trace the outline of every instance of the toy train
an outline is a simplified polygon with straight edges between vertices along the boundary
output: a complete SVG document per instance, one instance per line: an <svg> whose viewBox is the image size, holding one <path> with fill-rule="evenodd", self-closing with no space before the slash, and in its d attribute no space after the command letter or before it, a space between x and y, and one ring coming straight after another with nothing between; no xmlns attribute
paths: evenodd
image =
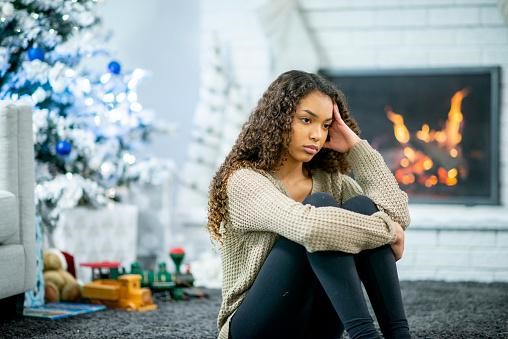
<svg viewBox="0 0 508 339"><path fill-rule="evenodd" d="M82 296L89 299L94 303L102 304L112 308L121 308L130 311L148 311L157 309L157 305L153 303L151 292L148 288L142 288L140 285L141 277L137 274L126 274L118 277L118 280L110 279L98 279L84 285L82 291Z"/></svg>
<svg viewBox="0 0 508 339"><path fill-rule="evenodd" d="M95 302L99 302L109 306L135 310L150 310L155 306L152 301L151 295L151 291L169 291L172 298L176 300L184 299L184 288L192 287L194 283L194 279L189 269L184 273L180 273L180 266L183 260L185 253L182 248L175 248L170 251L170 256L175 264L176 272L172 274L167 271L165 262L161 262L157 272L149 270L143 270L138 262L132 263L130 272L126 272L125 268L118 262L110 262L106 261L100 262L81 263L80 265L84 267L88 267L92 269L92 282L85 284L83 290L83 296L90 299Z"/></svg>

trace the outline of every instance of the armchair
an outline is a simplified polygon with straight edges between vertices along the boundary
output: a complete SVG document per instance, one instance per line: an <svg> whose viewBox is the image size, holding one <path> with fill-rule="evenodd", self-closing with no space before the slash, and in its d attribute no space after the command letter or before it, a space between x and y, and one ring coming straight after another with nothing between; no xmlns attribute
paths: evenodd
<svg viewBox="0 0 508 339"><path fill-rule="evenodd" d="M23 310L24 292L33 288L35 284L36 270L35 241L34 170L34 152L32 122L32 112L29 106L17 105L4 101L0 101L0 318L8 318L21 315Z"/></svg>

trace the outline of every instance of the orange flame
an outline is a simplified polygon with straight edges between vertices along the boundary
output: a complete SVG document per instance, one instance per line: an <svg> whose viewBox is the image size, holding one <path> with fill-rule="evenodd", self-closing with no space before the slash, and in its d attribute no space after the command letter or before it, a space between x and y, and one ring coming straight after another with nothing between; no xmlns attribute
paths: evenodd
<svg viewBox="0 0 508 339"><path fill-rule="evenodd" d="M410 139L410 135L409 131L405 125L404 122L402 115L397 114L390 109L386 108L387 112L388 119L392 121L394 124L394 133L397 140L401 143L408 143Z"/></svg>
<svg viewBox="0 0 508 339"><path fill-rule="evenodd" d="M429 188L438 184L453 186L457 184L459 175L464 168L454 168L446 169L440 165L437 169L437 173L426 173L436 166L435 162L430 156L419 150L414 149L408 145L411 138L410 132L404 123L404 119L402 115L395 112L390 108L385 108L387 117L393 124L394 134L397 141L403 146L402 157L398 163L400 167L395 170L395 177L397 181L405 185L409 185L417 182L422 185ZM452 159L457 159L461 156L461 151L460 144L462 140L462 136L461 132L463 120L463 115L461 111L462 100L469 94L469 89L463 89L454 93L451 99L450 109L448 113L448 118L442 130L432 130L428 124L424 123L419 131L415 133L416 138L426 144L434 144ZM451 160L446 163L453 163L457 160Z"/></svg>

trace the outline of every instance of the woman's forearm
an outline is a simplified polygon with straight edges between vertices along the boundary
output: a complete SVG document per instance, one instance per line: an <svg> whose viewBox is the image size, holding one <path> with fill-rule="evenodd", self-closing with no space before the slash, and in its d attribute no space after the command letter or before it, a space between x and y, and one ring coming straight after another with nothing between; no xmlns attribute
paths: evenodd
<svg viewBox="0 0 508 339"><path fill-rule="evenodd" d="M381 211L383 211L390 216L393 220L401 225L403 229L407 228L410 222L410 218L408 206L408 197L406 193L401 190L395 178L386 164L380 153L370 146L366 140L360 140L348 153L346 158L352 168L356 180L362 189L364 194L373 200Z"/></svg>

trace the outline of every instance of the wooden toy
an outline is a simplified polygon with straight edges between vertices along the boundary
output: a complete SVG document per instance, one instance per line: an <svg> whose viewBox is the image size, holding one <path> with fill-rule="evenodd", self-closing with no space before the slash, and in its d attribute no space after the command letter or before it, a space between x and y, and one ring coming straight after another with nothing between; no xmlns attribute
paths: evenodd
<svg viewBox="0 0 508 339"><path fill-rule="evenodd" d="M157 305L153 303L150 289L141 287L141 276L137 274L125 274L120 276L117 280L109 279L101 279L90 282L83 286L82 296L89 299L94 303L102 304L112 308L121 308L130 311L148 311L157 309Z"/></svg>
<svg viewBox="0 0 508 339"><path fill-rule="evenodd" d="M133 262L130 267L129 275L119 262L113 261L107 261L86 263L82 263L81 266L92 268L92 282L85 285L84 290L86 290L84 297L99 301L104 304L112 307L131 308L138 310L144 310L146 306L150 309L152 302L151 293L147 294L143 292L146 298L151 300L145 306L141 306L139 301L130 304L126 301L121 301L117 295L120 288L125 288L129 287L128 291L133 291L139 289L157 292L162 291L168 291L173 299L178 300L185 299L190 296L195 297L194 293L186 294L186 291L194 286L194 278L190 270L190 266L187 264L185 272L181 272L181 265L185 256L184 248L179 247L170 249L169 254L175 265L175 272L171 273L167 271L166 263L162 262L159 264L157 273L151 270L143 270L139 262ZM138 283L135 283L130 277L131 286L127 283L121 283L121 278L127 276L135 276L139 278Z"/></svg>

